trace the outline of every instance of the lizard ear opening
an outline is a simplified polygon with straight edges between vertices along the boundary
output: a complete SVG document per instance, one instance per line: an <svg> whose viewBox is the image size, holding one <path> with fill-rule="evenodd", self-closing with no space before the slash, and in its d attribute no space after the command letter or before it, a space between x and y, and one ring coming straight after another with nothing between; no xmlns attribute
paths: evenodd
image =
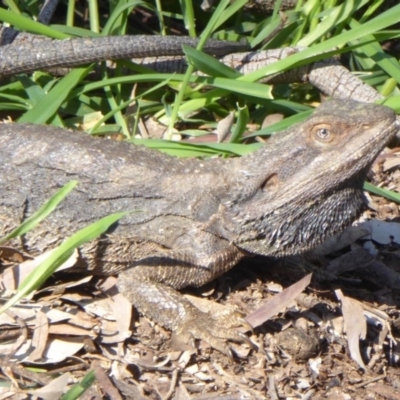
<svg viewBox="0 0 400 400"><path fill-rule="evenodd" d="M276 173L272 173L274 174L269 175L262 183L260 186L261 191L266 192L271 192L275 191L279 188L280 184L280 180L278 174Z"/></svg>

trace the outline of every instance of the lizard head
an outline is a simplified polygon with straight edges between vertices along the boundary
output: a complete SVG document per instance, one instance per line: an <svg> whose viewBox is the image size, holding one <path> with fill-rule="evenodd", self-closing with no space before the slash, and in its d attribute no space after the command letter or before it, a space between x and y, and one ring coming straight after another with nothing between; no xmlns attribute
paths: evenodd
<svg viewBox="0 0 400 400"><path fill-rule="evenodd" d="M361 103L349 100L331 100L323 104L305 121L293 126L286 131L273 137L265 147L241 160L239 171L234 177L233 188L221 219L223 235L239 247L252 253L279 256L300 253L315 247L328 237L342 230L359 216L364 204L363 183L373 161L399 128L395 113L389 108L380 105Z"/></svg>

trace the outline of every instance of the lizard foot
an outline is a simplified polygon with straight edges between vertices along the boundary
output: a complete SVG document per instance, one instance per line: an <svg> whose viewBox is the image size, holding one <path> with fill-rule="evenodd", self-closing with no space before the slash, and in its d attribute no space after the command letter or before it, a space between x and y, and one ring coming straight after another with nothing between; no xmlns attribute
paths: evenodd
<svg viewBox="0 0 400 400"><path fill-rule="evenodd" d="M250 340L239 328L245 327L247 331L251 327L239 312L224 308L223 312L202 311L181 294L172 288L161 283L139 280L130 270L120 273L117 285L120 292L142 313L157 323L177 334L179 338L186 342L192 342L196 339L204 340L212 347L233 359L233 353L227 341L246 342L253 348L256 347Z"/></svg>
<svg viewBox="0 0 400 400"><path fill-rule="evenodd" d="M255 350L258 349L243 331L252 330L252 326L244 319L244 315L238 311L207 300L185 296L190 301L187 305L187 318L177 323L175 332L179 335L180 338L186 342L192 342L196 339L201 339L208 343L210 346L233 359L233 354L228 342L231 341L242 343L246 343Z"/></svg>

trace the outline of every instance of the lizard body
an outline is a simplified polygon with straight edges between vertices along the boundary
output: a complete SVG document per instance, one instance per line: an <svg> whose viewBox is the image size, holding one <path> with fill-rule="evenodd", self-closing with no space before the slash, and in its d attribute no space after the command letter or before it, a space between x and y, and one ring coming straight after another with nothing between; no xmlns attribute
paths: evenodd
<svg viewBox="0 0 400 400"><path fill-rule="evenodd" d="M119 274L118 287L139 310L160 324L179 333L184 339L201 338L226 354L231 354L226 340L244 340L243 335L228 326L237 326L240 321L232 315L217 320L197 309L176 290L188 286L200 286L227 271L249 253L279 257L308 251L355 220L363 208L363 183L370 165L382 149L399 129L394 112L387 107L348 100L332 100L319 107L309 119L271 138L263 148L243 158L198 160L194 159L176 159L163 154L127 143L97 139L83 134L50 127L18 124L2 124L0 132L0 218L0 236L5 235L33 213L60 187L74 178L81 183L36 230L25 235L22 243L24 250L32 254L38 254L58 244L68 235L108 214L121 211L135 211L126 216L103 237L83 246L79 265L98 274Z"/></svg>

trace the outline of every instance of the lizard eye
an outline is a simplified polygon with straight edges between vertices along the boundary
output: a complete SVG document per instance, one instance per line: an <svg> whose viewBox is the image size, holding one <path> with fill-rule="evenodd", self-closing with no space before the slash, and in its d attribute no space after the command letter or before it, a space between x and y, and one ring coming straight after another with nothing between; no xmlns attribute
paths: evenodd
<svg viewBox="0 0 400 400"><path fill-rule="evenodd" d="M335 136L333 127L329 124L323 123L318 123L320 124L315 124L312 128L311 132L311 136L312 136L314 141L323 145L326 144L331 143L334 139Z"/></svg>
<svg viewBox="0 0 400 400"><path fill-rule="evenodd" d="M326 128L319 128L316 133L319 139L320 138L322 140L327 140L330 136L330 130Z"/></svg>
<svg viewBox="0 0 400 400"><path fill-rule="evenodd" d="M337 133L338 129L330 124L326 123L316 123L311 126L311 130L307 132L308 137L307 139L312 146L316 146L319 148L333 145L338 141L339 137Z"/></svg>

